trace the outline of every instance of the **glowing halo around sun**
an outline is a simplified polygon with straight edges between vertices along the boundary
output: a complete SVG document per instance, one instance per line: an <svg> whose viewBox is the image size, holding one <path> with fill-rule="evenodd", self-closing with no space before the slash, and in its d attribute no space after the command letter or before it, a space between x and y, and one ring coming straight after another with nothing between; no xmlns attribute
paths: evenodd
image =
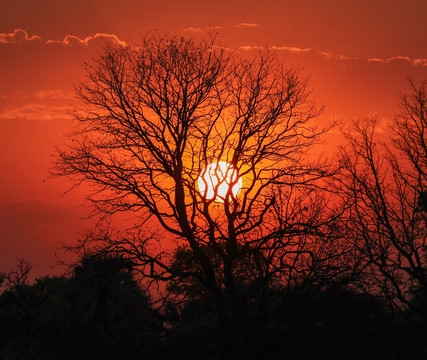
<svg viewBox="0 0 427 360"><path fill-rule="evenodd" d="M231 193L235 199L242 186L242 180L237 169L235 169L231 164L221 161L219 162L209 164L201 173L198 179L198 184L199 190L203 197L208 200L212 200L223 203L231 186Z"/></svg>

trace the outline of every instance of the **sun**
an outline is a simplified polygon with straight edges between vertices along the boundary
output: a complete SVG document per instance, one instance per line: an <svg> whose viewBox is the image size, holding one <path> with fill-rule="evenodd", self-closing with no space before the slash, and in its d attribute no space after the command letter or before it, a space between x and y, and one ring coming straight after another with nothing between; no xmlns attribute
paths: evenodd
<svg viewBox="0 0 427 360"><path fill-rule="evenodd" d="M239 192L242 186L242 179L237 169L227 162L220 161L220 162L211 163L202 171L198 179L198 184L199 190L203 197L208 200L213 200L219 202L224 202L228 194L235 198ZM228 192L231 186L231 193Z"/></svg>

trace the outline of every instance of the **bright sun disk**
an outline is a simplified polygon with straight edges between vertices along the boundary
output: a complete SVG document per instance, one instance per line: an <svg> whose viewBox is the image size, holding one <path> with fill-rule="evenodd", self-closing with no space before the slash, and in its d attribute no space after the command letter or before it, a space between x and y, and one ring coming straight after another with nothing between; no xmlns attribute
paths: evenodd
<svg viewBox="0 0 427 360"><path fill-rule="evenodd" d="M216 201L223 203L231 186L231 194L235 199L242 186L242 180L237 169L235 169L231 164L221 161L219 162L209 164L201 173L198 179L198 185L200 193L208 200L214 199Z"/></svg>

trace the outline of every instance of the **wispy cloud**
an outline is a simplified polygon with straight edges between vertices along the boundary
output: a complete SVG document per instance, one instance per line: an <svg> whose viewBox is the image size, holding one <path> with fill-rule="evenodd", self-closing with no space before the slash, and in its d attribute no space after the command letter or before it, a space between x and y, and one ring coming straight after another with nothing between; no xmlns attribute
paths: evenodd
<svg viewBox="0 0 427 360"><path fill-rule="evenodd" d="M0 108L0 119L5 119L12 120L16 119L49 121L48 120L68 119L72 118L70 111L70 104L74 98L74 94L72 90L49 89L47 90L41 90L33 92L26 92L18 91L0 95L0 102L3 104Z"/></svg>
<svg viewBox="0 0 427 360"><path fill-rule="evenodd" d="M261 25L256 23L248 23L242 22L234 26L236 28L254 28L261 27Z"/></svg>
<svg viewBox="0 0 427 360"><path fill-rule="evenodd" d="M73 35L68 35L62 40L47 40L46 43L49 44L62 44L67 46L78 45L88 46L91 41L98 40L102 40L110 42L118 45L125 46L126 42L122 41L114 34L97 33L93 36L88 36L83 39Z"/></svg>
<svg viewBox="0 0 427 360"><path fill-rule="evenodd" d="M359 60L358 58L354 58L345 56L340 54L336 54L326 51L316 51L316 53L328 59L335 60Z"/></svg>
<svg viewBox="0 0 427 360"><path fill-rule="evenodd" d="M81 46L88 46L92 42L98 40L104 41L123 46L125 46L127 42L120 40L115 34L97 33L92 36L88 36L84 38L79 37L74 35L66 35L63 40L59 40L49 39L45 41L38 35L29 36L25 30L21 29L16 29L11 33L0 33L0 43L7 44L14 44L37 40L47 44L58 44L68 46L78 45Z"/></svg>
<svg viewBox="0 0 427 360"><path fill-rule="evenodd" d="M352 61L362 61L376 63L386 64L398 61L405 62L412 64L416 66L427 66L427 58L413 58L406 56L395 56L387 58L374 57L370 58L349 57L347 56L335 54L325 51L316 51L316 53L326 58L331 60Z"/></svg>
<svg viewBox="0 0 427 360"><path fill-rule="evenodd" d="M36 41L47 44L57 44L65 46L89 46L92 42L103 41L126 47L127 43L114 34L100 33L82 38L71 34L67 35L61 40L57 40L53 39L43 40L40 36L35 34L30 36L26 30L19 28L10 33L0 33L0 44L15 44ZM274 50L295 53L310 53L319 55L329 60L348 61L363 61L386 64L398 61L402 62L406 62L415 66L427 66L427 58L413 58L406 56L394 56L387 58L376 57L366 58L351 57L326 51L314 50L310 48L304 48L292 46L281 46L276 45L269 47ZM221 29L221 26L197 27L190 26L182 30L191 33L196 33L207 32ZM256 28L262 25L255 23L248 23L242 22L234 26L237 28ZM245 51L258 50L265 47L247 45L239 47L240 50Z"/></svg>
<svg viewBox="0 0 427 360"><path fill-rule="evenodd" d="M427 66L427 59L425 58L418 58L413 60L414 65L416 65Z"/></svg>
<svg viewBox="0 0 427 360"><path fill-rule="evenodd" d="M64 105L62 106L46 104L39 104L31 103L21 106L14 106L4 110L0 112L0 118L7 119L15 119L36 120L40 120L45 121L61 119L68 119L72 118L69 111L69 105Z"/></svg>
<svg viewBox="0 0 427 360"><path fill-rule="evenodd" d="M205 32L205 30L201 28L190 27L186 27L188 28L183 29L183 31L188 32L196 33Z"/></svg>
<svg viewBox="0 0 427 360"><path fill-rule="evenodd" d="M33 94L33 95L36 99L45 100L57 100L61 99L62 100L67 100L75 98L73 92L69 91L64 91L57 89L54 90L48 90L38 91Z"/></svg>
<svg viewBox="0 0 427 360"><path fill-rule="evenodd" d="M406 56L395 56L387 58L378 58L380 57L366 58L352 57L339 54L335 54L328 51L324 51L314 50L310 48L303 48L292 46L281 46L275 45L268 48L277 51L282 51L296 53L311 53L322 57L328 60L343 61L356 61L377 63L386 64L399 61L414 65L415 66L427 66L427 58L413 58ZM256 50L265 49L265 47L256 45L246 45L244 46L240 46L238 50L245 51L249 51Z"/></svg>
<svg viewBox="0 0 427 360"><path fill-rule="evenodd" d="M29 36L27 32L25 30L21 29L16 29L11 33L0 33L0 43L8 44L12 44L25 42L28 41L41 40L41 36L35 35Z"/></svg>
<svg viewBox="0 0 427 360"><path fill-rule="evenodd" d="M272 49L274 50L283 51L287 51L297 53L306 53L311 51L313 49L309 48L302 48L296 47L290 46L292 47L284 46L273 46Z"/></svg>
<svg viewBox="0 0 427 360"><path fill-rule="evenodd" d="M52 89L50 90L42 90L31 93L21 91L17 91L9 92L6 94L0 94L0 99L3 99L7 105L8 104L14 103L17 101L22 100L28 103L35 102L42 100L62 100L67 101L74 98L74 92L70 91L66 91L58 89Z"/></svg>
<svg viewBox="0 0 427 360"><path fill-rule="evenodd" d="M183 31L188 32L195 33L208 32L222 29L222 27L221 26L217 26L199 27L195 27L189 26L191 27L184 28Z"/></svg>
<svg viewBox="0 0 427 360"><path fill-rule="evenodd" d="M273 46L270 48L280 50L285 50L297 53L310 52L321 56L329 60L344 61L364 61L381 63L385 64L394 61L403 61L417 65L427 66L427 59L412 59L406 56L397 56L384 59L385 58L366 58L352 57L334 53L327 51L321 51L317 50L315 51L310 48L287 47L285 46ZM244 48L249 48L248 46Z"/></svg>
<svg viewBox="0 0 427 360"><path fill-rule="evenodd" d="M323 51L317 51L317 53L327 58L328 59L334 58L334 56L331 52Z"/></svg>
<svg viewBox="0 0 427 360"><path fill-rule="evenodd" d="M239 49L244 51L248 51L257 50L261 49L263 47L258 46L254 46L247 45L243 46L240 46Z"/></svg>
<svg viewBox="0 0 427 360"><path fill-rule="evenodd" d="M402 61L411 63L416 66L427 66L427 59L425 58L417 58L413 59L409 57L405 56L393 56L395 57L385 58L369 58L368 61L371 62L383 63L384 64L390 63L396 61Z"/></svg>
<svg viewBox="0 0 427 360"><path fill-rule="evenodd" d="M381 58L369 58L368 61L371 62L386 63L387 61Z"/></svg>
<svg viewBox="0 0 427 360"><path fill-rule="evenodd" d="M283 51L297 53L307 53L313 50L310 48L302 48L290 46L273 46L268 48L274 50L279 51ZM240 50L247 51L265 49L265 47L256 45L255 46L248 45L239 47Z"/></svg>

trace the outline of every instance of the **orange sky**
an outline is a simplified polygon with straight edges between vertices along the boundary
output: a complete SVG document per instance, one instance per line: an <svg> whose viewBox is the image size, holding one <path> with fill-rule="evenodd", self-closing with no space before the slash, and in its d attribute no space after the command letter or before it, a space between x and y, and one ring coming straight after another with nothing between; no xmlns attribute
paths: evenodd
<svg viewBox="0 0 427 360"><path fill-rule="evenodd" d="M73 101L73 86L83 75L81 65L100 50L103 42L135 42L146 32L176 33L188 36L198 36L208 28L218 32L220 42L236 51L247 52L257 46L275 47L288 65L303 69L303 74L311 79L316 99L327 107L322 120L336 120L349 125L356 116L377 113L382 127L390 123L398 110L398 91L407 89L407 76L417 80L427 80L427 0L361 0L353 1L331 0L221 0L217 1L191 0L73 0L0 0L0 172L0 271L8 271L21 256L33 263L35 276L51 273L51 267L56 264L55 252L62 254L57 248L79 236L90 223L81 219L89 210L82 203L82 191L65 196L60 195L70 186L62 179L50 179L47 174L55 144L60 145L71 128L69 109Z"/></svg>

